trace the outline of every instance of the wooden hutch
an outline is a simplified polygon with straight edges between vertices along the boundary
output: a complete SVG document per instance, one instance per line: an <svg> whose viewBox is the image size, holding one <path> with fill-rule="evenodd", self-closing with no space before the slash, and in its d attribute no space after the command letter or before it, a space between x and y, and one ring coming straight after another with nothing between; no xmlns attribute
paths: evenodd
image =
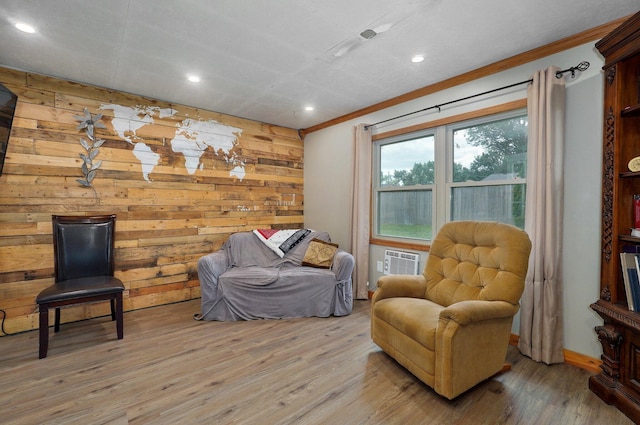
<svg viewBox="0 0 640 425"><path fill-rule="evenodd" d="M624 250L635 250L640 253L640 237L631 237L631 230L634 226L633 196L640 193L640 172L631 172L628 165L631 159L640 156L640 12L633 16L597 43L596 47L605 58L604 73L604 121L601 280L601 298L590 307L604 319L604 325L595 328L603 350L601 372L589 379L589 388L605 402L614 405L636 423L640 423L640 306L633 312L628 307L620 261L620 253Z"/></svg>

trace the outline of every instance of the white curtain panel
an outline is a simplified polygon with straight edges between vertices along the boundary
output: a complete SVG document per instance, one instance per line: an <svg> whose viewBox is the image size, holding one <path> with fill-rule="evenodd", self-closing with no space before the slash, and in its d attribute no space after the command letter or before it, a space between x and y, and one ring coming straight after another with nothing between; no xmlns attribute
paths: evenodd
<svg viewBox="0 0 640 425"><path fill-rule="evenodd" d="M521 303L519 348L520 352L536 361L550 364L563 362L563 320L562 285L560 279L562 228L564 121L565 89L564 78L556 78L556 67L536 72L528 89L528 135L529 139L525 223L525 228L532 241L532 249Z"/></svg>
<svg viewBox="0 0 640 425"><path fill-rule="evenodd" d="M368 293L367 283L368 279L369 255L371 186L372 150L371 132L364 123L355 127L354 141L353 194L351 209L351 248L355 261L355 266L353 275L354 299L367 299Z"/></svg>

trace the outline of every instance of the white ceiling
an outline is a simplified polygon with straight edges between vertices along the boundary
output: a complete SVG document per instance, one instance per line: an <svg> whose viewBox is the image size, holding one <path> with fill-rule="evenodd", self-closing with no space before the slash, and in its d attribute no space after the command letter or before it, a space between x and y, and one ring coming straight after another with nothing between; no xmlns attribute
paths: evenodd
<svg viewBox="0 0 640 425"><path fill-rule="evenodd" d="M0 66L29 71L109 88L292 128L306 128L572 35L636 12L640 9L639 0L227 0L1 0L0 12ZM20 20L37 27L36 34L21 33L12 26ZM358 34L367 29L375 29L379 35L367 41ZM196 84L185 80L188 73L198 74L203 80ZM409 61L414 54L423 54L426 60L416 65ZM309 112L303 109L312 104L316 110Z"/></svg>

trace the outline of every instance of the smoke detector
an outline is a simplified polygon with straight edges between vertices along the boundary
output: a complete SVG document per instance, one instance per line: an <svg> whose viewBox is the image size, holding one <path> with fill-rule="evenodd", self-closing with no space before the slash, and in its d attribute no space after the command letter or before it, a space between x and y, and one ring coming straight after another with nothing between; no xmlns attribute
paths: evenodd
<svg viewBox="0 0 640 425"><path fill-rule="evenodd" d="M377 32L371 29L366 29L366 30L360 33L360 36L365 39L370 39L374 38L377 34Z"/></svg>

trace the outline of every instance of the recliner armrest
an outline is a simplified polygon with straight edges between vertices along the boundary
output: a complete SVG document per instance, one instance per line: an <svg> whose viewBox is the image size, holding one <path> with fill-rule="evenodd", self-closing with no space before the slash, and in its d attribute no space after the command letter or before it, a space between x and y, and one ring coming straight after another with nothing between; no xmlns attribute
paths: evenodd
<svg viewBox="0 0 640 425"><path fill-rule="evenodd" d="M377 282L377 288L373 297L373 303L381 299L399 297L425 298L426 288L426 280L424 276L420 274L421 275L388 275L380 277Z"/></svg>
<svg viewBox="0 0 640 425"><path fill-rule="evenodd" d="M463 326L472 323L487 320L513 317L519 309L519 305L513 305L504 301L467 300L452 304L440 312L440 320L445 319L452 320Z"/></svg>

